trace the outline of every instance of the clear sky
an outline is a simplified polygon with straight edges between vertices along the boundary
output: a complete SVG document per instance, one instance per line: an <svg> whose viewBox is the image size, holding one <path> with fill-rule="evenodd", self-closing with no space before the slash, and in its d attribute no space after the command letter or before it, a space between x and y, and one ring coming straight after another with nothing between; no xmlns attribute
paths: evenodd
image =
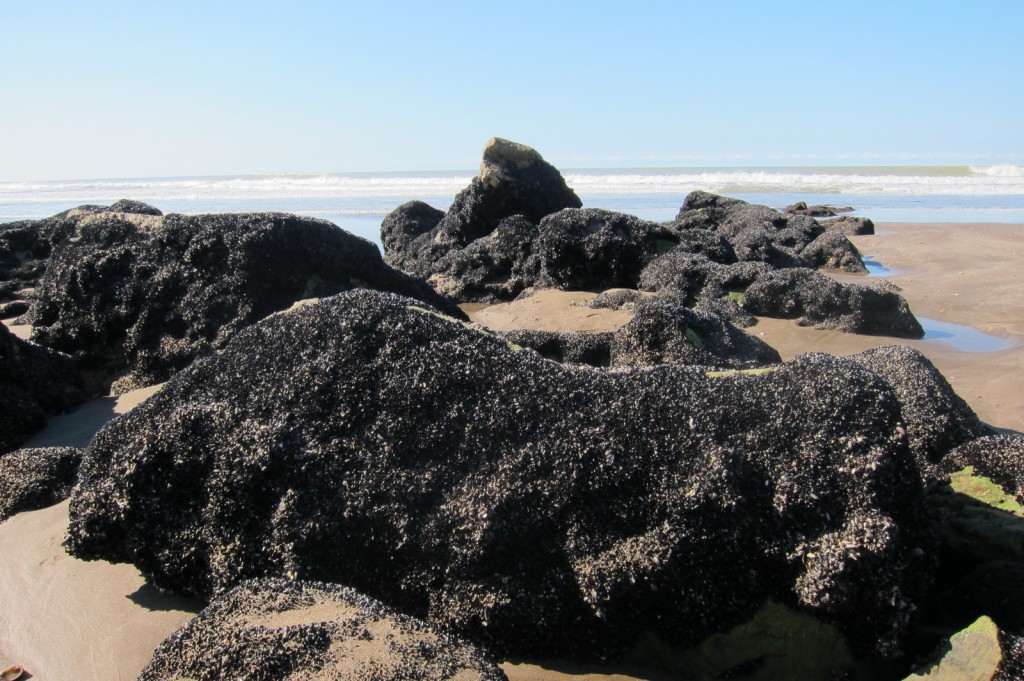
<svg viewBox="0 0 1024 681"><path fill-rule="evenodd" d="M307 1L50 2L46 0L0 0L0 181L287 172L303 173L472 168L486 139L496 134L529 144L560 167L745 165L1023 163L1024 152L1024 1L739 2L518 0L457 2Z"/></svg>

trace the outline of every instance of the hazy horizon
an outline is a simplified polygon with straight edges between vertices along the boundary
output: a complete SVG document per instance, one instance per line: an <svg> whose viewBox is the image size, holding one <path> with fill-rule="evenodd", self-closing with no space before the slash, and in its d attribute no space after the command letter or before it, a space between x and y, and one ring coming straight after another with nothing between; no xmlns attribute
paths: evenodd
<svg viewBox="0 0 1024 681"><path fill-rule="evenodd" d="M0 24L7 29L0 45L0 182L284 174L372 173L476 168L484 141L496 135L531 145L558 168L1024 165L1024 131L1017 120L1024 107L1024 47L1016 35L1024 17L1021 3L867 2L848 8L808 2L703 4L660 1L629 4L520 2L513 5L327 2L263 3L186 1L169 5L98 1L0 4Z"/></svg>

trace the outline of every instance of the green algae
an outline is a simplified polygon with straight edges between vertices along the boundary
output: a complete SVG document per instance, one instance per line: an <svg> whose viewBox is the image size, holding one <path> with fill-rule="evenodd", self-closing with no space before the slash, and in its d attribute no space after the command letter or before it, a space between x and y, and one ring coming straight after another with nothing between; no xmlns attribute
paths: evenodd
<svg viewBox="0 0 1024 681"><path fill-rule="evenodd" d="M1024 518L1024 508L1017 502L1013 496L1006 493L997 485L989 479L976 473L973 467L969 466L964 469L950 475L950 484L954 491L988 505Z"/></svg>
<svg viewBox="0 0 1024 681"><path fill-rule="evenodd" d="M973 623L950 638L948 649L940 659L930 666L906 678L905 681L915 681L919 679L927 679L931 681L985 681L993 678L1002 659L1002 652L999 640L999 628L988 616L982 616Z"/></svg>
<svg viewBox="0 0 1024 681"><path fill-rule="evenodd" d="M727 632L710 636L693 649L679 649L666 645L651 633L645 634L628 657L631 662L653 668L659 668L682 674L694 681L709 681L721 679L748 679L752 681L787 681L791 679L806 681L823 681L836 678L837 672L849 674L845 678L867 681L874 677L874 670L858 663L838 629L811 616L769 600L752 619Z"/></svg>
<svg viewBox="0 0 1024 681"><path fill-rule="evenodd" d="M760 375L769 373L775 370L775 367L759 367L761 368L743 369L736 369L709 371L706 372L706 376L714 378L741 375Z"/></svg>

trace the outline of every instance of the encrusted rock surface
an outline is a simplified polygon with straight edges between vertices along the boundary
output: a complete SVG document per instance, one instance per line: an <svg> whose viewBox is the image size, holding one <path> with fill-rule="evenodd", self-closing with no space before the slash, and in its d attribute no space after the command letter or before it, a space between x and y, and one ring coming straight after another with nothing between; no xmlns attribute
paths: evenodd
<svg viewBox="0 0 1024 681"><path fill-rule="evenodd" d="M837 207L825 205L814 205L808 206L807 202L799 202L785 207L784 212L788 214L806 215L814 217L831 217L842 213L854 211L853 207Z"/></svg>
<svg viewBox="0 0 1024 681"><path fill-rule="evenodd" d="M756 315L794 319L801 325L872 335L882 335L907 338L922 338L924 331L907 304L890 283L887 288L884 282L873 286L842 284L823 274L810 269L793 268L771 271L758 278L745 292L745 308Z"/></svg>
<svg viewBox="0 0 1024 681"><path fill-rule="evenodd" d="M347 679L363 681L506 681L506 675L478 649L423 622L401 614L349 588L333 584L277 579L248 580L217 599L158 647L152 659L140 676L138 681L221 681L227 679L267 679L284 680Z"/></svg>
<svg viewBox="0 0 1024 681"><path fill-rule="evenodd" d="M268 318L240 332L218 354L198 360L145 403L101 430L88 448L72 507L67 545L73 556L132 562L161 588L210 597L252 576L289 576L342 583L492 647L495 654L602 657L630 648L644 629L670 643L694 643L748 619L770 597L838 625L858 650L895 655L914 602L928 581L928 535L917 526L921 489L895 395L888 384L855 362L821 354L807 355L765 373L719 375L681 365L610 371L562 366L432 312L411 299L359 289Z"/></svg>
<svg viewBox="0 0 1024 681"><path fill-rule="evenodd" d="M648 221L626 214L600 209L566 209L542 219L539 229L540 286L565 290L602 290L610 288L636 288L642 269L655 258L677 246L679 239L672 231L657 223Z"/></svg>
<svg viewBox="0 0 1024 681"><path fill-rule="evenodd" d="M989 430L929 360L918 351L907 346L887 345L858 353L850 358L886 379L898 395L912 448L923 471L930 471L938 461L954 448L988 434Z"/></svg>
<svg viewBox="0 0 1024 681"><path fill-rule="evenodd" d="M819 223L829 231L838 231L847 236L873 235L875 232L875 227L873 221L867 218L850 216L843 216L828 220L822 221Z"/></svg>
<svg viewBox="0 0 1024 681"><path fill-rule="evenodd" d="M651 366L664 363L697 365L712 368L755 368L781 362L779 354L765 342L740 330L714 313L695 311L678 304L660 300L646 302L638 306L632 320L614 333L611 348L611 362L613 366Z"/></svg>
<svg viewBox="0 0 1024 681"><path fill-rule="evenodd" d="M610 366L613 332L557 332L520 329L501 332L500 336L514 345L529 348L536 351L546 359L558 362L594 366Z"/></svg>
<svg viewBox="0 0 1024 681"><path fill-rule="evenodd" d="M545 216L565 208L579 208L582 203L559 172L530 147L493 137L485 146L479 175L457 195L447 212L439 211L422 202L415 201L404 204L385 217L380 230L386 261L393 266L426 278L435 276L452 281L470 272L471 281L464 285L449 283L447 287L463 295L462 301L496 302L513 299L524 288L533 284L533 274L521 286L518 281L532 266L519 260L528 257L537 237L536 227ZM515 229L498 229L503 222L516 216ZM479 239L490 239L485 243L473 244ZM469 247L469 253L459 253Z"/></svg>
<svg viewBox="0 0 1024 681"><path fill-rule="evenodd" d="M156 216L162 215L158 209L138 201L122 200L108 207L89 205L84 205L41 220L29 220L0 224L0 303L10 302L29 303L33 297L33 290L41 280L47 268L47 263L53 248L75 234L77 224L84 218L103 213L114 213ZM19 312L9 312L4 315L22 314Z"/></svg>
<svg viewBox="0 0 1024 681"><path fill-rule="evenodd" d="M86 395L75 362L66 356L17 338L4 325L0 323L0 453L12 450L27 440L33 433L46 425L47 417L65 412L84 401Z"/></svg>
<svg viewBox="0 0 1024 681"><path fill-rule="evenodd" d="M1024 506L1024 435L995 435L976 439L962 444L950 453L943 461L943 469L949 473L970 466L979 474L995 482L1007 493L1015 497L1020 504Z"/></svg>
<svg viewBox="0 0 1024 681"><path fill-rule="evenodd" d="M84 212L74 223L74 233L54 249L30 315L34 341L77 357L85 368L119 377L112 390L117 393L165 380L194 359L222 345L241 328L302 299L329 295L356 287L377 288L411 295L461 317L461 313L424 283L384 265L375 245L322 220L270 213L153 216L149 214L108 212Z"/></svg>
<svg viewBox="0 0 1024 681"><path fill-rule="evenodd" d="M50 448L26 448L0 455L0 522L17 513L44 508L59 502L68 497L76 482L82 451L76 448L54 447Z"/></svg>
<svg viewBox="0 0 1024 681"><path fill-rule="evenodd" d="M821 269L836 270L855 273L865 273L867 269L857 248L840 231L830 230L817 237L801 251L801 257L813 267Z"/></svg>

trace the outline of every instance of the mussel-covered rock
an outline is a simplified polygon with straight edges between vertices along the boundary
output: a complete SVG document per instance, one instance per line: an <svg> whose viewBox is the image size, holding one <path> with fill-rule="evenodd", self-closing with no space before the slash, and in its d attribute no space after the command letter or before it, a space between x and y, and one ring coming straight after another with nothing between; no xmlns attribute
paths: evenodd
<svg viewBox="0 0 1024 681"><path fill-rule="evenodd" d="M506 675L480 650L424 622L396 612L377 601L345 587L334 584L278 579L249 580L218 598L159 646L138 681L153 681L249 679L301 680L310 679L358 679L362 681L403 681L414 679L445 681L506 681Z"/></svg>
<svg viewBox="0 0 1024 681"><path fill-rule="evenodd" d="M132 562L161 588L205 596L219 594L247 578L284 576L343 583L488 646L500 655L606 657L632 647L644 630L670 643L693 644L750 618L770 597L839 627L864 654L897 655L910 611L928 580L929 534L919 525L922 490L893 388L856 362L826 355L807 355L763 373L721 372L675 365L609 371L558 364L438 314L412 299L359 289L268 318L237 333L219 353L199 359L144 404L103 428L89 445L72 505L67 549L78 557Z"/></svg>

